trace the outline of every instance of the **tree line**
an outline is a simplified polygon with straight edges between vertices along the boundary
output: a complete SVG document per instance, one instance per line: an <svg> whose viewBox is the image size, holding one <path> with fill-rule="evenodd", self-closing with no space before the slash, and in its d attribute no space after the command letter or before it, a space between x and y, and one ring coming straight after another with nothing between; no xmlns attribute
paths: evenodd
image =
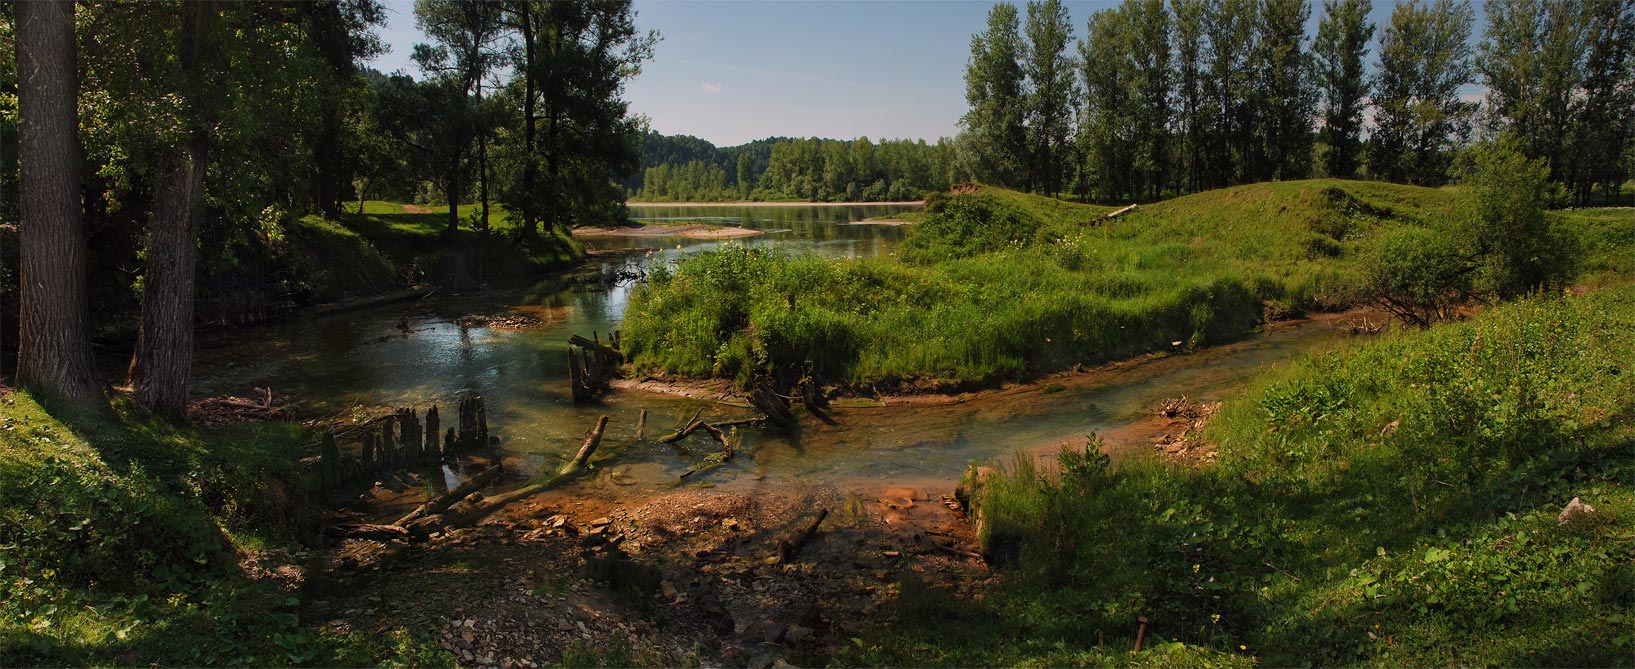
<svg viewBox="0 0 1635 669"><path fill-rule="evenodd" d="M424 77L373 72L360 64L386 50L375 32L385 18L379 1L81 3L49 0L0 6L0 96L0 156L16 156L0 165L0 235L16 221L16 329L18 386L77 400L99 395L107 385L92 359L91 328L112 326L128 312L135 320L136 340L125 380L138 404L159 415L185 416L198 299L242 281L282 281L294 265L268 260L301 255L286 236L296 218L341 218L346 201L378 193L402 194L427 181L449 202L447 235L461 234L460 202L479 201L483 214L468 225L486 232L490 199L507 207L519 245L528 245L544 231L622 214L622 196L613 179L637 168L639 125L622 98L624 85L651 55L657 35L636 30L629 0L563 3L544 0L417 0L416 20L430 39L412 54Z"/></svg>
<svg viewBox="0 0 1635 669"><path fill-rule="evenodd" d="M965 77L969 110L960 123L970 170L983 181L1041 192L1104 199L1147 199L1257 181L1329 176L1441 186L1457 176L1458 157L1475 138L1514 133L1529 158L1544 159L1554 182L1574 201L1585 202L1596 192L1614 195L1635 170L1635 0L1495 0L1486 4L1488 25L1478 41L1472 35L1474 16L1468 0L1414 0L1396 5L1384 27L1369 22L1369 0L1325 0L1314 39L1305 32L1313 7L1303 0L1130 0L1091 15L1080 40L1060 0L1029 1L1025 18L1015 4L999 3L990 10L985 30L973 37ZM1485 101L1471 99L1471 85L1486 86Z"/></svg>
<svg viewBox="0 0 1635 669"><path fill-rule="evenodd" d="M866 137L849 140L810 138L770 138L732 147L719 148L700 138L649 133L642 139L643 171L623 184L632 198L648 201L792 200L861 202L914 200L970 178L959 161L953 140L943 139L933 143L907 139L873 141Z"/></svg>

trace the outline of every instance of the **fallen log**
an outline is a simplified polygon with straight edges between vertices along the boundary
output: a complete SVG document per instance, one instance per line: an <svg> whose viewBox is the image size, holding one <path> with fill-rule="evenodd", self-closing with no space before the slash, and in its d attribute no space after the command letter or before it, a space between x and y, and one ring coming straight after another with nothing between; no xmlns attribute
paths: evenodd
<svg viewBox="0 0 1635 669"><path fill-rule="evenodd" d="M678 483L683 482L693 475L719 467L723 465L734 457L736 449L734 445L737 439L736 427L730 437L721 437L724 447L722 451L712 454L699 463L694 465L679 476ZM716 428L714 432L719 435L720 431Z"/></svg>
<svg viewBox="0 0 1635 669"><path fill-rule="evenodd" d="M350 299L337 302L321 304L313 307L313 313L319 315L333 313L346 310L365 308L423 297L432 292L431 288L423 287L402 290L371 297Z"/></svg>
<svg viewBox="0 0 1635 669"><path fill-rule="evenodd" d="M820 508L811 522L799 531L787 538L779 540L777 546L779 563L787 563L794 559L807 542L815 535L820 525L829 513L826 508Z"/></svg>
<svg viewBox="0 0 1635 669"><path fill-rule="evenodd" d="M730 452L733 448L733 446L729 441L727 436L723 430L706 422L699 422L700 427L710 433L722 443L725 450Z"/></svg>
<svg viewBox="0 0 1635 669"><path fill-rule="evenodd" d="M324 535L334 538L360 539L386 542L395 539L405 539L409 538L409 532L397 524L386 525L363 523L348 523L325 527Z"/></svg>
<svg viewBox="0 0 1635 669"><path fill-rule="evenodd" d="M396 521L392 525L403 526L422 517L439 513L480 489L499 479L505 472L498 466L486 469L450 491L422 505Z"/></svg>
<svg viewBox="0 0 1635 669"><path fill-rule="evenodd" d="M1096 219L1098 221L1110 220L1137 209L1139 205L1135 204L1130 205L1104 215Z"/></svg>

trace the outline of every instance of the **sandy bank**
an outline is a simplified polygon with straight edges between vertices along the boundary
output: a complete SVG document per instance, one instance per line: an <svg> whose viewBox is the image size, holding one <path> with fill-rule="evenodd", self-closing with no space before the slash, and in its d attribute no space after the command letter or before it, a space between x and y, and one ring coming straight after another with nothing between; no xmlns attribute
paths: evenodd
<svg viewBox="0 0 1635 669"><path fill-rule="evenodd" d="M906 220L890 218L883 218L879 219L865 219L848 223L848 225L867 225L900 226L913 224L916 222Z"/></svg>
<svg viewBox="0 0 1635 669"><path fill-rule="evenodd" d="M851 202L768 202L746 201L716 202L628 202L627 206L633 208L657 207L818 207L859 206L916 206L924 204L923 200L911 201Z"/></svg>
<svg viewBox="0 0 1635 669"><path fill-rule="evenodd" d="M644 225L628 227L608 228L583 227L573 229L572 233L575 237L588 238L616 237L633 238L678 236L693 239L723 239L749 237L764 234L764 231L747 228L714 226L701 224L671 225Z"/></svg>

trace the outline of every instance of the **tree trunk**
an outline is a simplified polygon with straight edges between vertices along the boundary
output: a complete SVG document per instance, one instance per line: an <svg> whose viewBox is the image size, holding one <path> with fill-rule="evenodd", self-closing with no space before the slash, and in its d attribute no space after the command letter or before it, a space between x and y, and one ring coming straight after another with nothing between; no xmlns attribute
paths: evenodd
<svg viewBox="0 0 1635 669"><path fill-rule="evenodd" d="M216 8L208 2L184 3L179 47L190 135L186 144L173 147L163 166L147 245L140 332L128 374L138 402L155 414L178 418L185 417L191 369L198 229L204 200L204 178L210 138L203 117L201 63L208 40L207 32Z"/></svg>
<svg viewBox="0 0 1635 669"><path fill-rule="evenodd" d="M460 190L459 169L457 165L447 176L445 192L448 206L448 225L446 234L449 239L453 239L458 234L459 214L459 194Z"/></svg>
<svg viewBox="0 0 1635 669"><path fill-rule="evenodd" d="M20 190L19 269L20 312L17 381L22 386L48 394L83 400L95 394L100 388L90 350L86 258L79 193L81 156L77 133L77 60L72 1L55 0L19 3L15 6L20 118L19 139Z"/></svg>
<svg viewBox="0 0 1635 669"><path fill-rule="evenodd" d="M525 92L523 104L524 126L523 181L520 200L523 220L522 234L524 239L531 240L537 237L537 222L533 201L537 181L536 154L536 88L535 37L532 21L532 8L528 2L522 2L518 11L524 49L523 73Z"/></svg>
<svg viewBox="0 0 1635 669"><path fill-rule="evenodd" d="M486 236L489 229L490 203L489 182L489 169L487 149L487 141L485 129L479 127L478 142L478 154L480 189L481 219L478 228ZM482 81L479 76L476 85L476 106L480 114L482 107Z"/></svg>

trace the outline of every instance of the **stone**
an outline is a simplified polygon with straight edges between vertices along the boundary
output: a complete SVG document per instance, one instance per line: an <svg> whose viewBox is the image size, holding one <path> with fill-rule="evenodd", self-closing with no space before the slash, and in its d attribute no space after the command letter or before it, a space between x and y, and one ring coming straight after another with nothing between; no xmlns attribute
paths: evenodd
<svg viewBox="0 0 1635 669"><path fill-rule="evenodd" d="M661 595L666 600L673 601L678 597L679 593L673 585L667 581L661 581L659 585Z"/></svg>
<svg viewBox="0 0 1635 669"><path fill-rule="evenodd" d="M814 636L814 631L810 628L797 625L791 625L784 631L784 640L791 644L800 644L811 640Z"/></svg>
<svg viewBox="0 0 1635 669"><path fill-rule="evenodd" d="M1595 514L1596 510L1591 506L1582 502L1580 498L1574 497L1561 512L1558 517L1558 524L1565 525L1589 518Z"/></svg>

